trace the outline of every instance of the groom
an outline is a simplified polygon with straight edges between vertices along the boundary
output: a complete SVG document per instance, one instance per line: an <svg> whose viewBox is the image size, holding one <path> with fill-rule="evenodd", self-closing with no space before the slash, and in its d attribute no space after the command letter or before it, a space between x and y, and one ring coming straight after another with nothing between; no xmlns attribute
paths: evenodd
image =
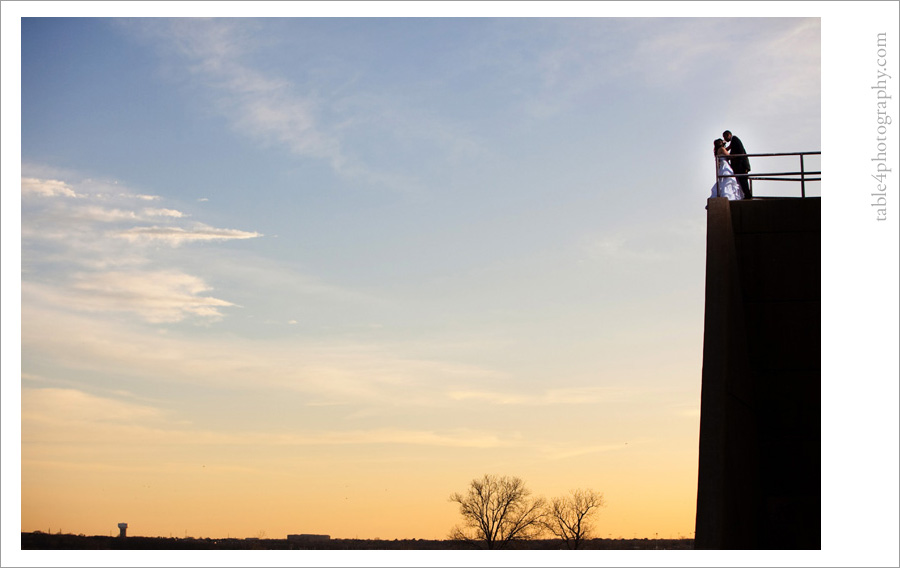
<svg viewBox="0 0 900 568"><path fill-rule="evenodd" d="M729 130L723 131L723 138L728 144L727 148L730 154L745 154L747 153L740 139L732 134ZM746 156L735 156L730 159L731 166L735 174L747 174L751 171L749 160ZM736 177L741 187L745 199L753 198L751 193L749 178L745 176Z"/></svg>

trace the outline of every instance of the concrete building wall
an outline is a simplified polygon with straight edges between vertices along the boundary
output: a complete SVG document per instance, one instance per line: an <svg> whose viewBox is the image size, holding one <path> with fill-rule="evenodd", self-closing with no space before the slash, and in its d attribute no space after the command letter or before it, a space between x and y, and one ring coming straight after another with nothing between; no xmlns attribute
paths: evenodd
<svg viewBox="0 0 900 568"><path fill-rule="evenodd" d="M817 549L821 547L821 202L819 198L733 201L717 198L708 200L707 262L698 491L695 547L711 549Z"/></svg>

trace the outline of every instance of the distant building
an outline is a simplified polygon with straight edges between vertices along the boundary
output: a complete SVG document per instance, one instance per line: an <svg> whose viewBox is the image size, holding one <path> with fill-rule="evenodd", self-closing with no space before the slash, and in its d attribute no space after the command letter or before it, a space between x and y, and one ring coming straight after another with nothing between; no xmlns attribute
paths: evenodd
<svg viewBox="0 0 900 568"><path fill-rule="evenodd" d="M286 536L288 541L299 542L322 542L330 540L330 535L312 534L290 534Z"/></svg>
<svg viewBox="0 0 900 568"><path fill-rule="evenodd" d="M125 538L126 536L126 531L128 526L127 523L118 523L118 527L120 531L119 537L121 538Z"/></svg>

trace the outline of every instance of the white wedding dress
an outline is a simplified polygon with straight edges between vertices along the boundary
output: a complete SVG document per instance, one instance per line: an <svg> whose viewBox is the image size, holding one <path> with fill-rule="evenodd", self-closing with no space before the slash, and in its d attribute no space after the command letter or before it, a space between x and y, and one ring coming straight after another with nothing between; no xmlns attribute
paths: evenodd
<svg viewBox="0 0 900 568"><path fill-rule="evenodd" d="M730 200L740 200L744 198L743 192L736 178L732 177L720 177L712 187L710 197L725 197ZM727 159L723 156L718 156L718 175L734 175L733 169Z"/></svg>

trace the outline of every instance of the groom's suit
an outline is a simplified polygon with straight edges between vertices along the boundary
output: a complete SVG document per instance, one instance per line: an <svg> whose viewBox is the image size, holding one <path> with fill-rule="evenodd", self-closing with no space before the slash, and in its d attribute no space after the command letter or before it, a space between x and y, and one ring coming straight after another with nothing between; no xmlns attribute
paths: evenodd
<svg viewBox="0 0 900 568"><path fill-rule="evenodd" d="M749 159L745 156L734 156L730 158L731 165L735 174L746 174L750 172L750 166ZM740 139L736 136L732 135L731 139L729 143L728 149L731 154L745 154L747 153ZM738 181L742 189L745 198L751 198L752 196L748 177L737 177Z"/></svg>

